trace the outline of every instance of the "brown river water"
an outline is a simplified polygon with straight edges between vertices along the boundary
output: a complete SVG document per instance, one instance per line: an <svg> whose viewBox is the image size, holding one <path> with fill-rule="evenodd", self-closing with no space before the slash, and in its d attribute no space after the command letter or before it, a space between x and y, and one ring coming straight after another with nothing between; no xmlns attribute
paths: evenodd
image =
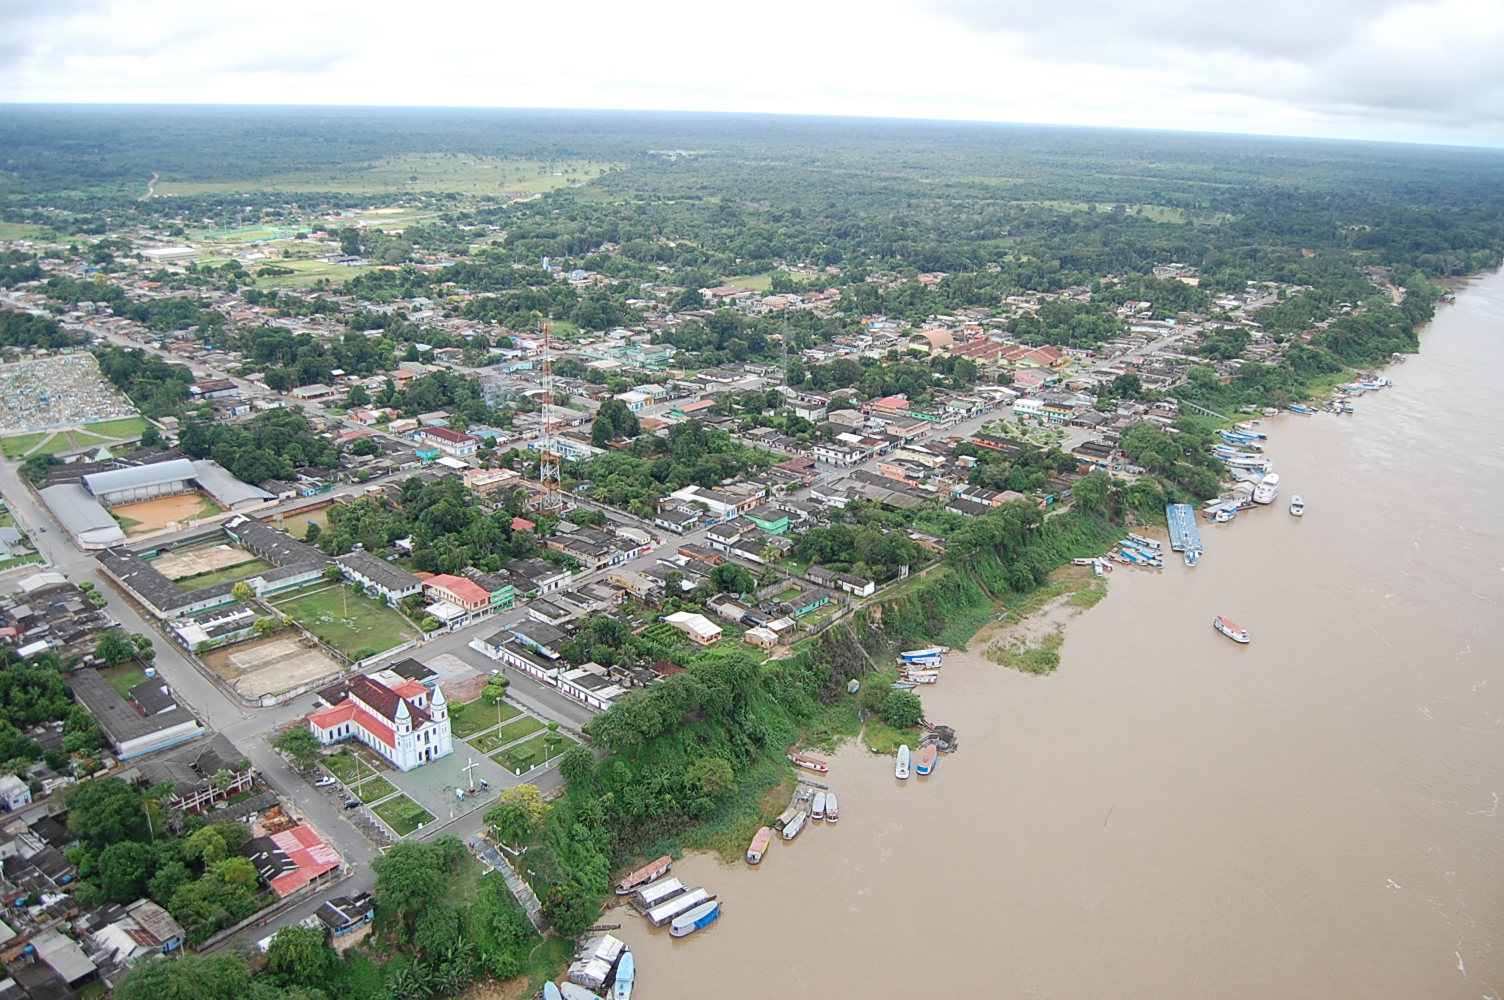
<svg viewBox="0 0 1504 1000"><path fill-rule="evenodd" d="M923 691L928 718L956 727L962 746L929 777L896 781L891 761L850 745L833 760L829 784L840 794L841 820L774 844L760 868L687 857L674 872L724 900L719 923L682 940L617 910L638 963L639 995L654 1000L820 997L914 998L930 995L1080 998L1504 998L1504 668L1504 426L1493 407L1504 401L1504 273L1473 281L1423 334L1423 353L1387 371L1398 386L1355 399L1355 417L1285 415L1262 423L1283 485L1279 502L1202 529L1207 554L1193 570L1173 555L1162 572L1117 567L1105 601L1069 622L1059 672L1041 679L1000 668L974 652L947 656L940 683ZM1209 627L1223 613L1249 629L1254 642L1238 647ZM1286 512L1296 492L1309 504L1303 520Z"/></svg>

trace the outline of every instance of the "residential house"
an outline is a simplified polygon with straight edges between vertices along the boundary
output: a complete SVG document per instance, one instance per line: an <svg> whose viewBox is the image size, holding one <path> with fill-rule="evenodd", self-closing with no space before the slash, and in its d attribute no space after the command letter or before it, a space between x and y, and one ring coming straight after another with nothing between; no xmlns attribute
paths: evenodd
<svg viewBox="0 0 1504 1000"><path fill-rule="evenodd" d="M453 457L463 457L474 455L479 445L479 439L467 434L454 431L446 427L427 426L420 429L417 436L419 440Z"/></svg>
<svg viewBox="0 0 1504 1000"><path fill-rule="evenodd" d="M666 616L662 620L677 628L697 643L703 645L713 644L725 631L701 614L681 611Z"/></svg>
<svg viewBox="0 0 1504 1000"><path fill-rule="evenodd" d="M417 595L423 591L423 583L418 577L399 566L378 557L362 548L334 558L345 577L358 582L363 586L378 593L391 605L395 605L405 598Z"/></svg>

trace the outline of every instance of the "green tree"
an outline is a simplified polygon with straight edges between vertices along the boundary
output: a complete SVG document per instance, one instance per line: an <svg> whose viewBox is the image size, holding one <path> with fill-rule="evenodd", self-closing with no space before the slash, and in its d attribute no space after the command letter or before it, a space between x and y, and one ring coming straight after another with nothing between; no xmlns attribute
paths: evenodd
<svg viewBox="0 0 1504 1000"><path fill-rule="evenodd" d="M501 842L515 847L525 844L531 837L536 827L536 821L525 805L519 802L501 802L486 813L484 818Z"/></svg>
<svg viewBox="0 0 1504 1000"><path fill-rule="evenodd" d="M432 842L399 841L373 862L372 866L377 876L375 892L379 904L391 908L401 922L404 930L410 930L416 917L424 908L441 900L449 892L453 861L465 855L465 847L452 837L442 837Z"/></svg>
<svg viewBox="0 0 1504 1000"><path fill-rule="evenodd" d="M317 762L322 746L307 726L302 724L296 724L279 735L272 743L275 749L291 758L299 770L308 770Z"/></svg>
<svg viewBox="0 0 1504 1000"><path fill-rule="evenodd" d="M723 593L740 595L749 593L756 589L757 581L751 572L738 564L727 562L715 567L710 576L711 585Z"/></svg>
<svg viewBox="0 0 1504 1000"><path fill-rule="evenodd" d="M148 882L155 870L156 852L151 845L135 841L121 841L108 846L97 856L96 869L100 887L108 900L123 904L134 902L146 893Z"/></svg>
<svg viewBox="0 0 1504 1000"><path fill-rule="evenodd" d="M149 832L145 797L119 779L106 777L84 782L70 789L66 797L69 808L68 827L89 848L101 851L110 845L124 841L149 839Z"/></svg>
<svg viewBox="0 0 1504 1000"><path fill-rule="evenodd" d="M702 757L690 765L684 772L684 783L708 798L718 798L735 786L735 776L732 766L724 759L717 757Z"/></svg>
<svg viewBox="0 0 1504 1000"><path fill-rule="evenodd" d="M138 650L122 632L112 629L101 637L95 648L94 655L111 667L135 659Z"/></svg>
<svg viewBox="0 0 1504 1000"><path fill-rule="evenodd" d="M245 1000L252 995L252 976L245 958L238 954L228 952L212 956L183 953L174 959L159 958L138 963L115 988L112 995L117 1000Z"/></svg>
<svg viewBox="0 0 1504 1000"><path fill-rule="evenodd" d="M542 822L549 806L544 802L541 792L536 785L528 784L522 784L504 790L499 797L501 803L518 803L529 813L535 823Z"/></svg>
<svg viewBox="0 0 1504 1000"><path fill-rule="evenodd" d="M235 584L231 590L231 595L234 600L243 603L249 603L255 600L256 595L254 589L250 583L242 581Z"/></svg>
<svg viewBox="0 0 1504 1000"><path fill-rule="evenodd" d="M921 699L912 692L901 690L892 692L883 705L881 713L885 722L891 726L904 729L915 727L923 717L923 709Z"/></svg>
<svg viewBox="0 0 1504 1000"><path fill-rule="evenodd" d="M1104 513L1110 511L1110 502L1114 489L1114 483L1111 476L1103 470L1097 469L1081 478L1072 488L1072 496L1081 507L1089 512Z"/></svg>
<svg viewBox="0 0 1504 1000"><path fill-rule="evenodd" d="M380 454L381 449L376 441L373 437L360 437L350 447L351 454L358 456L374 456Z"/></svg>
<svg viewBox="0 0 1504 1000"><path fill-rule="evenodd" d="M285 925L277 931L266 952L266 971L284 985L302 986L332 993L339 964L338 956L329 946L327 932L320 928L305 927L300 925Z"/></svg>
<svg viewBox="0 0 1504 1000"><path fill-rule="evenodd" d="M593 773L595 762L593 753L585 746L573 743L564 753L559 764L559 772L569 784L587 782Z"/></svg>

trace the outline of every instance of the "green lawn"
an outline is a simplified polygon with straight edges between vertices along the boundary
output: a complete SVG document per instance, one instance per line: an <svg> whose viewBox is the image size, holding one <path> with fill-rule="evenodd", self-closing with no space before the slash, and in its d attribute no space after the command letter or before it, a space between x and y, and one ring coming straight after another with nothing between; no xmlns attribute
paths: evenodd
<svg viewBox="0 0 1504 1000"><path fill-rule="evenodd" d="M536 732L544 728L543 723L530 716L522 716L508 723L494 733L489 735L495 738L495 745L492 749L502 746Z"/></svg>
<svg viewBox="0 0 1504 1000"><path fill-rule="evenodd" d="M450 706L450 715L452 734L464 740L481 731L512 719L521 714L521 710L504 701L498 705L489 704L480 700Z"/></svg>
<svg viewBox="0 0 1504 1000"><path fill-rule="evenodd" d="M491 757L498 764L515 773L524 773L534 766L540 765L563 753L575 741L560 733L541 733L526 741Z"/></svg>
<svg viewBox="0 0 1504 1000"><path fill-rule="evenodd" d="M386 605L354 593L348 587L337 585L276 602L274 606L283 613L292 617L320 639L356 661L418 637L418 630L399 613Z"/></svg>
<svg viewBox="0 0 1504 1000"><path fill-rule="evenodd" d="M428 153L408 153L379 160L336 168L232 181L202 182L177 181L165 178L156 183L156 195L224 194L249 191L336 192L351 194L373 194L404 191L456 192L467 194L497 194L504 190L542 192L593 179L612 168L610 164L597 161L578 160L547 163L526 159ZM367 216L365 222L382 228L399 229L411 222L411 212ZM254 239L257 235L248 230L214 234L209 237Z"/></svg>
<svg viewBox="0 0 1504 1000"><path fill-rule="evenodd" d="M146 680L144 669L134 662L111 667L100 668L99 672L122 698L126 698L130 689Z"/></svg>
<svg viewBox="0 0 1504 1000"><path fill-rule="evenodd" d="M724 281L726 285L766 292L771 289L772 277L771 271L761 274L749 275L725 276Z"/></svg>
<svg viewBox="0 0 1504 1000"><path fill-rule="evenodd" d="M36 431L7 436L0 440L0 445L7 459L19 458L34 450L39 454L53 454L102 445L112 441L138 437L148 424L142 417L131 417L85 425L83 430Z"/></svg>
<svg viewBox="0 0 1504 1000"><path fill-rule="evenodd" d="M2 571L21 566L35 564L43 563L42 556L35 554L23 556L6 559L0 559L0 571Z"/></svg>
<svg viewBox="0 0 1504 1000"><path fill-rule="evenodd" d="M395 787L386 779L378 776L367 779L352 789L360 800L365 803L370 803L386 797L396 791Z"/></svg>
<svg viewBox="0 0 1504 1000"><path fill-rule="evenodd" d="M247 561L215 570L180 578L175 581L185 591L204 589L220 583L240 580L272 568L267 562L251 557Z"/></svg>
<svg viewBox="0 0 1504 1000"><path fill-rule="evenodd" d="M433 821L433 815L405 795L400 795L372 807L372 811L388 824L396 835L400 837L405 836L413 832L422 824Z"/></svg>
<svg viewBox="0 0 1504 1000"><path fill-rule="evenodd" d="M347 785L351 785L363 778L372 777L380 772L368 762L347 751L323 759L323 765L328 771Z"/></svg>

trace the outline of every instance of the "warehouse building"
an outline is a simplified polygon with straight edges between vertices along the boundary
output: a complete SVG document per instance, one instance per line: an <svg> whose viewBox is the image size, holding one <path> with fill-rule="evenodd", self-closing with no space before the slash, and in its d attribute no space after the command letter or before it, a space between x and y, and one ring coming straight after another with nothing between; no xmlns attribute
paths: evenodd
<svg viewBox="0 0 1504 1000"><path fill-rule="evenodd" d="M186 459L174 459L169 461L118 469L86 475L81 479L84 489L106 507L117 506L171 496L193 491L198 473L193 462Z"/></svg>

